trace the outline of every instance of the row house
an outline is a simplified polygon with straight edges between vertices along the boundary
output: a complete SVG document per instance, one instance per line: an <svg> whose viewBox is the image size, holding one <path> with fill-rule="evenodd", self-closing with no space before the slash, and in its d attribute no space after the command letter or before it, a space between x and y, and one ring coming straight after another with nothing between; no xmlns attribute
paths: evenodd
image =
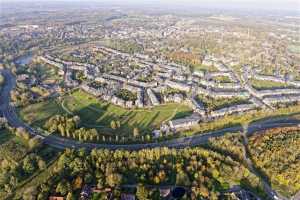
<svg viewBox="0 0 300 200"><path fill-rule="evenodd" d="M148 88L147 90L147 94L150 100L152 105L155 106L159 105L160 103L158 99L152 90L153 89Z"/></svg>
<svg viewBox="0 0 300 200"><path fill-rule="evenodd" d="M171 130L175 132L181 130L186 130L192 128L192 127L197 125L200 122L201 118L202 117L195 113L190 116L183 118L173 120L169 121L169 126L171 129Z"/></svg>
<svg viewBox="0 0 300 200"><path fill-rule="evenodd" d="M263 103L264 102L267 104L286 103L295 102L299 102L300 100L300 95L298 94L294 95L296 94L292 94L290 95L276 95L267 97L263 99Z"/></svg>
<svg viewBox="0 0 300 200"><path fill-rule="evenodd" d="M197 100L194 98L190 98L189 97L188 102L192 108L194 112L195 112L201 115L202 116L204 116L206 113L205 107L204 107L203 103L198 100Z"/></svg>
<svg viewBox="0 0 300 200"><path fill-rule="evenodd" d="M279 95L294 94L300 94L300 89L270 89L266 90L261 90L257 91L257 95L261 97L268 96Z"/></svg>
<svg viewBox="0 0 300 200"><path fill-rule="evenodd" d="M210 90L200 87L198 87L196 93L198 94L202 94L204 95L213 97L218 98L231 98L235 97L244 98L249 98L250 96L250 95L247 91L243 90L237 91L225 90L213 91L215 90Z"/></svg>
<svg viewBox="0 0 300 200"><path fill-rule="evenodd" d="M191 90L191 86L187 84L179 82L172 81L170 80L166 80L165 83L165 85L169 86L170 88L177 89L182 91L189 92Z"/></svg>
<svg viewBox="0 0 300 200"><path fill-rule="evenodd" d="M239 84L235 83L217 83L214 81L207 81L203 79L199 80L199 82L200 84L205 86L210 87L217 89L230 89L237 90L242 88L243 87Z"/></svg>
<svg viewBox="0 0 300 200"><path fill-rule="evenodd" d="M255 109L256 107L256 105L254 104L239 104L241 105L236 105L228 107L213 111L210 114L210 116L214 118L219 117L226 116L224 115L229 115L234 113L243 112Z"/></svg>

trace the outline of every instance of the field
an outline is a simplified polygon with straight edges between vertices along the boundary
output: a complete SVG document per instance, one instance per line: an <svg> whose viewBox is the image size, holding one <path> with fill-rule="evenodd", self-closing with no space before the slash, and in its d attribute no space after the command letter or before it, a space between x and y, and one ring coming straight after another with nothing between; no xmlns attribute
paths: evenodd
<svg viewBox="0 0 300 200"><path fill-rule="evenodd" d="M30 105L19 110L19 114L22 119L26 122L34 126L39 127L43 126L47 119L49 119L51 116L60 114L64 114L65 112L61 107L59 102L55 100L49 100L47 101L46 101Z"/></svg>
<svg viewBox="0 0 300 200"><path fill-rule="evenodd" d="M249 102L247 99L237 98L236 97L228 99L229 98L217 98L207 97L203 95L198 95L198 97L197 97L204 105L208 110L209 111L220 109L228 106L240 104L246 103L250 103Z"/></svg>
<svg viewBox="0 0 300 200"><path fill-rule="evenodd" d="M190 114L191 110L189 107L181 104L170 104L158 106L151 109L143 109L129 110L107 103L79 90L78 90L69 95L63 97L61 101L55 100L51 100L41 103L34 104L30 106L20 110L19 114L26 122L30 122L35 126L41 126L52 116L58 114L70 114L78 115L80 118L83 126L90 128L95 128L103 132L115 132L110 127L111 120L120 121L121 127L117 132L125 135L132 132L133 128L137 127L141 132L148 133L152 130L159 127L162 122L175 118L179 118Z"/></svg>
<svg viewBox="0 0 300 200"><path fill-rule="evenodd" d="M221 83L229 83L233 81L227 76L215 76L217 77L213 77L213 81L214 80Z"/></svg>
<svg viewBox="0 0 300 200"><path fill-rule="evenodd" d="M250 82L252 86L256 89L260 90L264 89L279 88L283 88L288 87L288 85L284 83L280 83L271 81L263 80L258 80L252 79Z"/></svg>

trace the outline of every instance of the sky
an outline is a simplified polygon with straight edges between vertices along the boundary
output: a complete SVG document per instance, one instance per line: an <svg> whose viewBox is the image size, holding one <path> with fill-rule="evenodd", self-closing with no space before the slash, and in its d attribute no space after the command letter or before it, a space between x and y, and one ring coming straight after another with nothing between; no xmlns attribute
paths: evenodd
<svg viewBox="0 0 300 200"><path fill-rule="evenodd" d="M300 0L81 0L80 3L89 2L93 2L120 5L146 5L153 6L176 7L191 7L198 8L196 7L213 8L237 8L256 9L269 10L267 9L290 10L298 10L300 14ZM72 2L75 0L0 0L0 2L13 2L18 1L29 2L33 1L40 2L59 2L64 1L68 2ZM76 0L74 1L80 1Z"/></svg>

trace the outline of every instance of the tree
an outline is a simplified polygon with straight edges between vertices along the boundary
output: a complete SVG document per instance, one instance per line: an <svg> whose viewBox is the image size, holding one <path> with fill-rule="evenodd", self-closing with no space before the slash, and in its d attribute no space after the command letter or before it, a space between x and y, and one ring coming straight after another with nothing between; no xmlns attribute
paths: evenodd
<svg viewBox="0 0 300 200"><path fill-rule="evenodd" d="M184 171L180 170L181 171L177 172L176 177L176 185L189 186L190 186L191 182L190 184L190 180L188 176Z"/></svg>
<svg viewBox="0 0 300 200"><path fill-rule="evenodd" d="M28 145L31 150L32 150L40 146L41 144L41 140L39 138L35 137L31 138L28 142Z"/></svg>
<svg viewBox="0 0 300 200"><path fill-rule="evenodd" d="M139 136L139 129L135 127L133 131L133 135L135 138Z"/></svg>
<svg viewBox="0 0 300 200"><path fill-rule="evenodd" d="M22 167L25 173L30 174L34 172L36 170L35 161L33 160L31 155L27 156L26 156L23 161L23 165Z"/></svg>
<svg viewBox="0 0 300 200"><path fill-rule="evenodd" d="M115 130L117 127L116 123L113 119L111 122L111 128Z"/></svg>
<svg viewBox="0 0 300 200"><path fill-rule="evenodd" d="M40 159L38 161L38 166L40 170L42 170L46 169L46 164L44 160Z"/></svg>
<svg viewBox="0 0 300 200"><path fill-rule="evenodd" d="M117 123L116 124L117 128L120 128L121 126L121 124L119 120L115 122Z"/></svg>
<svg viewBox="0 0 300 200"><path fill-rule="evenodd" d="M73 196L72 192L69 192L67 195L66 200L74 200L74 196Z"/></svg>
<svg viewBox="0 0 300 200"><path fill-rule="evenodd" d="M60 182L59 182L56 188L56 192L62 194L60 195L64 195L65 196L70 190L71 192L71 187L70 183L64 180Z"/></svg>
<svg viewBox="0 0 300 200"><path fill-rule="evenodd" d="M137 187L136 195L139 200L148 200L149 198L149 191L141 184L140 183Z"/></svg>
<svg viewBox="0 0 300 200"><path fill-rule="evenodd" d="M38 189L37 191L36 187L32 186L33 187L30 187L26 189L25 190L23 194L23 199L26 200L35 200L36 198L37 193Z"/></svg>
<svg viewBox="0 0 300 200"><path fill-rule="evenodd" d="M106 181L107 183L110 187L114 187L120 185L122 181L122 176L120 174L116 173L111 173L106 177Z"/></svg>

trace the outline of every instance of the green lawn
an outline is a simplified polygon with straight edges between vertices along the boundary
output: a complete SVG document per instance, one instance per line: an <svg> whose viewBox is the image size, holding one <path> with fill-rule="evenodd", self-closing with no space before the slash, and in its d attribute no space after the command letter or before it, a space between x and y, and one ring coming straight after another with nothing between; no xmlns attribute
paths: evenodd
<svg viewBox="0 0 300 200"><path fill-rule="evenodd" d="M19 110L19 114L24 121L35 126L43 126L46 120L50 118L51 116L59 114L64 114L65 112L61 107L60 103L59 103L55 100L47 100L49 101L39 102L41 103L36 103L26 107Z"/></svg>
<svg viewBox="0 0 300 200"><path fill-rule="evenodd" d="M213 80L219 81L221 83L230 83L233 81L227 76L217 76L212 78L214 79Z"/></svg>
<svg viewBox="0 0 300 200"><path fill-rule="evenodd" d="M217 98L207 97L203 95L198 95L198 99L203 102L204 106L210 111L219 109L233 105L248 103L249 103L249 100L247 99L239 98L235 97L231 98Z"/></svg>
<svg viewBox="0 0 300 200"><path fill-rule="evenodd" d="M202 71L215 72L219 70L215 67L213 66L208 66L200 64L193 64L192 67L195 71L199 70Z"/></svg>
<svg viewBox="0 0 300 200"><path fill-rule="evenodd" d="M31 124L38 127L42 127L47 120L52 116L58 114L72 114L80 116L82 123L82 125L91 128L96 128L101 132L107 133L108 132L116 132L110 129L110 124L112 120L119 120L121 123L121 128L117 130L117 133L126 135L133 132L132 131L134 127L138 127L141 132L148 133L152 130L159 127L163 121L166 121L175 118L183 117L192 113L192 109L185 105L174 103L155 107L151 109L140 109L130 110L119 107L100 100L91 95L79 90L76 90L70 95L64 97L61 104L58 100L50 100L40 103L34 104L20 110L19 113L22 119Z"/></svg>
<svg viewBox="0 0 300 200"><path fill-rule="evenodd" d="M250 82L254 88L259 90L262 89L279 88L283 88L288 87L288 85L284 83L280 83L272 81L262 80L257 80L253 79L251 80L250 81Z"/></svg>
<svg viewBox="0 0 300 200"><path fill-rule="evenodd" d="M79 115L84 124L89 125L95 125L109 127L112 120L119 120L122 125L121 130L125 132L132 131L133 127L138 127L139 129L147 132L151 130L160 126L161 122L174 118L178 118L189 114L192 112L189 107L181 104L170 104L158 106L151 109L140 109L130 110L107 103L103 101L99 100L94 97L83 92L78 90L78 91L73 92L72 96L66 98L64 104L67 109L75 114Z"/></svg>

